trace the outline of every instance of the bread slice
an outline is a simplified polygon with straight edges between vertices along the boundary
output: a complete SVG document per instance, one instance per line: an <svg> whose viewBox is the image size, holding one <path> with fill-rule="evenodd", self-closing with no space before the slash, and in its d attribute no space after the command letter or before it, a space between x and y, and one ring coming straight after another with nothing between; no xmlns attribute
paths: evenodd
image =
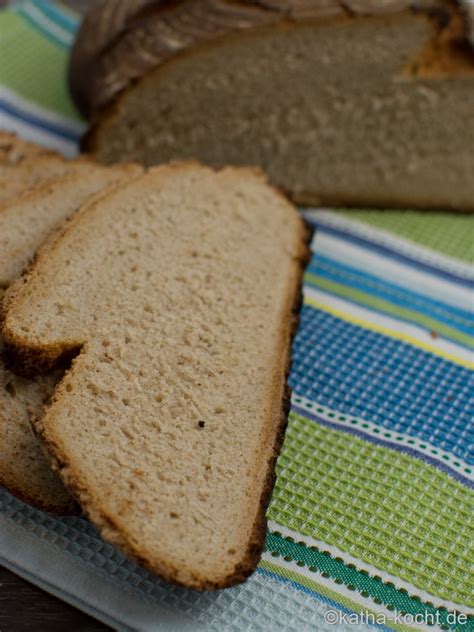
<svg viewBox="0 0 474 632"><path fill-rule="evenodd" d="M27 275L8 290L3 333L11 351L27 366L48 366L64 353L79 351L36 429L53 456L55 468L106 539L168 580L196 589L213 589L242 581L257 565L265 534L265 510L274 481L274 467L287 417L290 345L299 309L302 268L308 256L306 229L294 207L266 184L263 177L248 169L227 168L217 173L193 163L156 168L81 210L49 247L42 251Z"/></svg>
<svg viewBox="0 0 474 632"><path fill-rule="evenodd" d="M71 160L55 154L26 156L19 162L8 164L0 164L0 208L13 201L20 195L50 180L73 172L87 176L91 168L95 163L82 157Z"/></svg>
<svg viewBox="0 0 474 632"><path fill-rule="evenodd" d="M1 206L15 199L18 195L35 186L50 179L67 173L71 162L60 156L51 155L39 156L34 155L25 158L19 162L10 164L4 164L0 165L0 206Z"/></svg>
<svg viewBox="0 0 474 632"><path fill-rule="evenodd" d="M2 356L3 348L0 340L0 483L22 499L46 510L58 513L71 513L76 505L58 477L52 472L30 425L30 416L41 416L44 404L48 401L62 372L26 379L17 376L9 371ZM139 174L141 170L138 166L128 164L113 169L91 164L81 169L82 173L72 173L50 182L22 196L20 200L0 209L0 286L6 287L22 270L48 235L70 216L83 204L101 191Z"/></svg>
<svg viewBox="0 0 474 632"><path fill-rule="evenodd" d="M177 159L197 158L211 165L254 164L264 168L272 182L287 191L297 203L310 204L474 210L474 47L469 42L467 16L452 0L299 0L250 2L222 0L186 0L166 4L113 0L95 5L82 24L71 58L70 83L75 101L89 117L92 125L82 144L98 161L140 160L149 165Z"/></svg>
<svg viewBox="0 0 474 632"><path fill-rule="evenodd" d="M11 373L6 367L2 359L0 361L0 484L21 499L46 511L62 514L76 513L77 505L59 478L51 469L31 428L30 416L41 416L44 405L49 401L55 386L61 375L60 371L30 379L22 378ZM0 355L4 350L0 341Z"/></svg>
<svg viewBox="0 0 474 632"><path fill-rule="evenodd" d="M22 140L16 134L2 130L0 130L0 165L10 164L11 165L19 162L26 157L29 157L41 155L57 155L56 153L42 146Z"/></svg>
<svg viewBox="0 0 474 632"><path fill-rule="evenodd" d="M143 168L132 164L113 167L108 167L82 162L79 169L75 164L66 175L52 179L30 190L15 200L0 208L0 287L6 288L14 279L20 275L44 240L94 194L122 181L140 174Z"/></svg>

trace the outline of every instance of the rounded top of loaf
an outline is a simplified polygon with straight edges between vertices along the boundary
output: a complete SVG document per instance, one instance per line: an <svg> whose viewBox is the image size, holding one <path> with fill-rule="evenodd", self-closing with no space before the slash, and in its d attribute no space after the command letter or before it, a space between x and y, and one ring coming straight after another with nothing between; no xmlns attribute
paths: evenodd
<svg viewBox="0 0 474 632"><path fill-rule="evenodd" d="M463 38L467 39L472 30L473 14L472 4L466 3L466 10L460 13L458 3L448 0L344 0L261 0L257 1L205 0L101 0L86 16L79 30L72 52L69 69L69 85L72 96L79 110L88 118L93 118L120 93L152 69L181 54L229 35L239 34L250 30L287 23L331 20L351 20L368 16L385 16L402 12L420 12L432 19L436 32L447 29L453 16L463 19ZM459 40L459 29L453 29L453 37Z"/></svg>

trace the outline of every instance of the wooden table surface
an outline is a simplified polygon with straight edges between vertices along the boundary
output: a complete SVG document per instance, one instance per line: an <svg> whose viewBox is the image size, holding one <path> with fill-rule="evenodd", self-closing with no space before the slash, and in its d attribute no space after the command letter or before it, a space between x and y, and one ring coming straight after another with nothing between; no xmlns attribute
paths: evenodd
<svg viewBox="0 0 474 632"><path fill-rule="evenodd" d="M10 572L6 568L0 567L0 632L110 632L111 628L90 617L73 607L63 602Z"/></svg>

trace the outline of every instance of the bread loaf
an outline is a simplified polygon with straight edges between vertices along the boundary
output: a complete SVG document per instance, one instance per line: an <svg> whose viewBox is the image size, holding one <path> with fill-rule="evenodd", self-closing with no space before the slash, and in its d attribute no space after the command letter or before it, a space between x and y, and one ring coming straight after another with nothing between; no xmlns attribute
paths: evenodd
<svg viewBox="0 0 474 632"><path fill-rule="evenodd" d="M194 164L158 167L82 209L51 244L41 252L26 276L8 289L3 333L11 351L28 366L47 366L64 353L78 352L36 429L52 455L54 466L104 537L166 579L195 589L212 589L240 582L256 567L266 532L264 514L274 480L274 467L287 417L290 345L299 306L302 268L308 256L308 233L294 208L251 170L227 168L217 173Z"/></svg>
<svg viewBox="0 0 474 632"><path fill-rule="evenodd" d="M0 340L0 483L20 498L45 510L61 513L72 513L76 505L58 477L53 473L30 426L30 417L41 417L44 404L48 401L62 372L57 371L50 374L27 379L14 375L5 364L3 344ZM131 165L109 168L83 162L80 169L44 184L21 196L19 200L0 208L0 294L22 271L43 241L84 203L99 192L139 173L141 168Z"/></svg>
<svg viewBox="0 0 474 632"><path fill-rule="evenodd" d="M310 204L474 210L474 53L469 38L469 18L459 3L448 0L268 0L253 2L222 0L184 0L180 2L106 0L98 4L86 18L76 40L70 63L70 86L75 101L92 123L82 145L100 161L143 160L148 165L175 159L197 158L212 165L255 164L264 167L272 181L301 203Z"/></svg>

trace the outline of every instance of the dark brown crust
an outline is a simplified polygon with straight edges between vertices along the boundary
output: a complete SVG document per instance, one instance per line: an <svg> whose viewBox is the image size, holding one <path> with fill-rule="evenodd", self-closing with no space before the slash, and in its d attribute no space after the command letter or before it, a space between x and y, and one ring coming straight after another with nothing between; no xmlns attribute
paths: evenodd
<svg viewBox="0 0 474 632"><path fill-rule="evenodd" d="M303 219L303 231L301 252L297 260L298 270L295 280L295 289L293 302L288 320L288 341L286 355L285 375L281 408L280 422L275 439L273 454L270 460L265 484L261 497L260 509L254 525L254 539L249 546L243 569L244 573L241 579L235 579L234 584L246 579L255 569L259 562L264 545L267 528L266 511L268 507L276 480L276 463L281 450L288 422L288 418L291 406L291 388L288 383L292 360L291 353L292 343L298 329L303 301L302 285L304 272L311 258L310 244L312 239L314 229Z"/></svg>
<svg viewBox="0 0 474 632"><path fill-rule="evenodd" d="M419 11L432 18L438 29L442 29L450 15L463 16L463 39L468 40L467 16L461 13L453 0L401 0L388 4L373 0L263 0L248 2L228 0L122 0L106 0L95 7L86 17L80 29L72 51L69 69L69 85L72 96L81 112L90 119L96 120L106 106L138 79L151 70L182 53L201 45L222 39L229 35L288 22L302 22L340 19L352 20L362 16L395 14L404 11ZM462 59L455 59L448 71L455 72Z"/></svg>
<svg viewBox="0 0 474 632"><path fill-rule="evenodd" d="M63 516L80 515L80 508L72 496L67 494L67 490L63 489L64 495L64 501L55 501L50 494L42 495L40 493L36 494L27 489L25 485L19 486L17 477L8 475L8 471L0 471L0 486L2 486L10 493L20 500L37 508L43 511L57 515ZM35 416L31 414L30 421L32 423ZM59 484L62 482L58 479Z"/></svg>
<svg viewBox="0 0 474 632"><path fill-rule="evenodd" d="M276 0L260 0L252 2L243 2L232 0L141 0L105 0L86 15L73 47L68 74L70 91L80 111L88 117L100 110L132 82L145 74L149 70L180 53L195 46L229 34L275 23L282 19L304 19L308 14L322 16L346 13L338 0L290 0L283 2Z"/></svg>
<svg viewBox="0 0 474 632"><path fill-rule="evenodd" d="M304 269L310 258L309 242L313 233L302 219L300 234L295 236L296 244L296 254L293 260L294 272L287 296L287 304L282 315L284 320L281 332L281 361L275 368L274 381L271 392L278 392L279 403L278 424L267 431L272 439L272 449L268 457L268 446L262 446L262 452L266 453L267 471L262 488L258 511L253 524L252 533L242 560L235 566L234 571L219 581L214 581L195 575L185 581L180 581L178 577L179 569L172 568L167 564L146 559L131 543L120 527L100 506L100 502L95 499L73 470L64 451L55 436L49 433L42 420L37 419L32 421L35 432L50 454L52 469L60 475L66 486L82 507L87 516L99 527L104 538L117 546L128 556L168 581L199 590L213 590L234 585L243 581L253 572L259 561L264 544L266 529L265 513L271 496L275 480L275 465L282 443L287 422L291 393L287 380L291 365L291 342L296 331L302 300L301 286ZM28 357L28 348L22 345L20 338L14 340L10 335L9 341L17 351L23 352L23 357ZM53 396L52 403L60 396L61 383ZM250 171L261 173L258 169ZM239 168L240 173L246 169Z"/></svg>
<svg viewBox="0 0 474 632"><path fill-rule="evenodd" d="M37 508L46 512L61 516L80 515L80 508L71 495L67 495L65 488L65 500L56 502L52 500L50 495L45 495L31 493L25 486L18 487L18 479L9 475L7 471L0 471L0 486L2 486L11 494L20 500ZM36 417L31 414L30 420L31 424Z"/></svg>
<svg viewBox="0 0 474 632"><path fill-rule="evenodd" d="M0 476L0 486L2 486L11 494L23 502L33 506L42 511L59 516L71 516L80 515L81 512L79 507L75 500L71 497L70 502L58 504L59 503L53 503L38 496L27 493L25 493L25 490L21 490L6 476Z"/></svg>
<svg viewBox="0 0 474 632"><path fill-rule="evenodd" d="M80 515L80 511L76 502L72 498L70 503L64 505L60 505L48 502L37 496L26 494L17 488L5 478L0 479L0 485L4 487L8 492L19 500L40 510L58 516L71 516Z"/></svg>

